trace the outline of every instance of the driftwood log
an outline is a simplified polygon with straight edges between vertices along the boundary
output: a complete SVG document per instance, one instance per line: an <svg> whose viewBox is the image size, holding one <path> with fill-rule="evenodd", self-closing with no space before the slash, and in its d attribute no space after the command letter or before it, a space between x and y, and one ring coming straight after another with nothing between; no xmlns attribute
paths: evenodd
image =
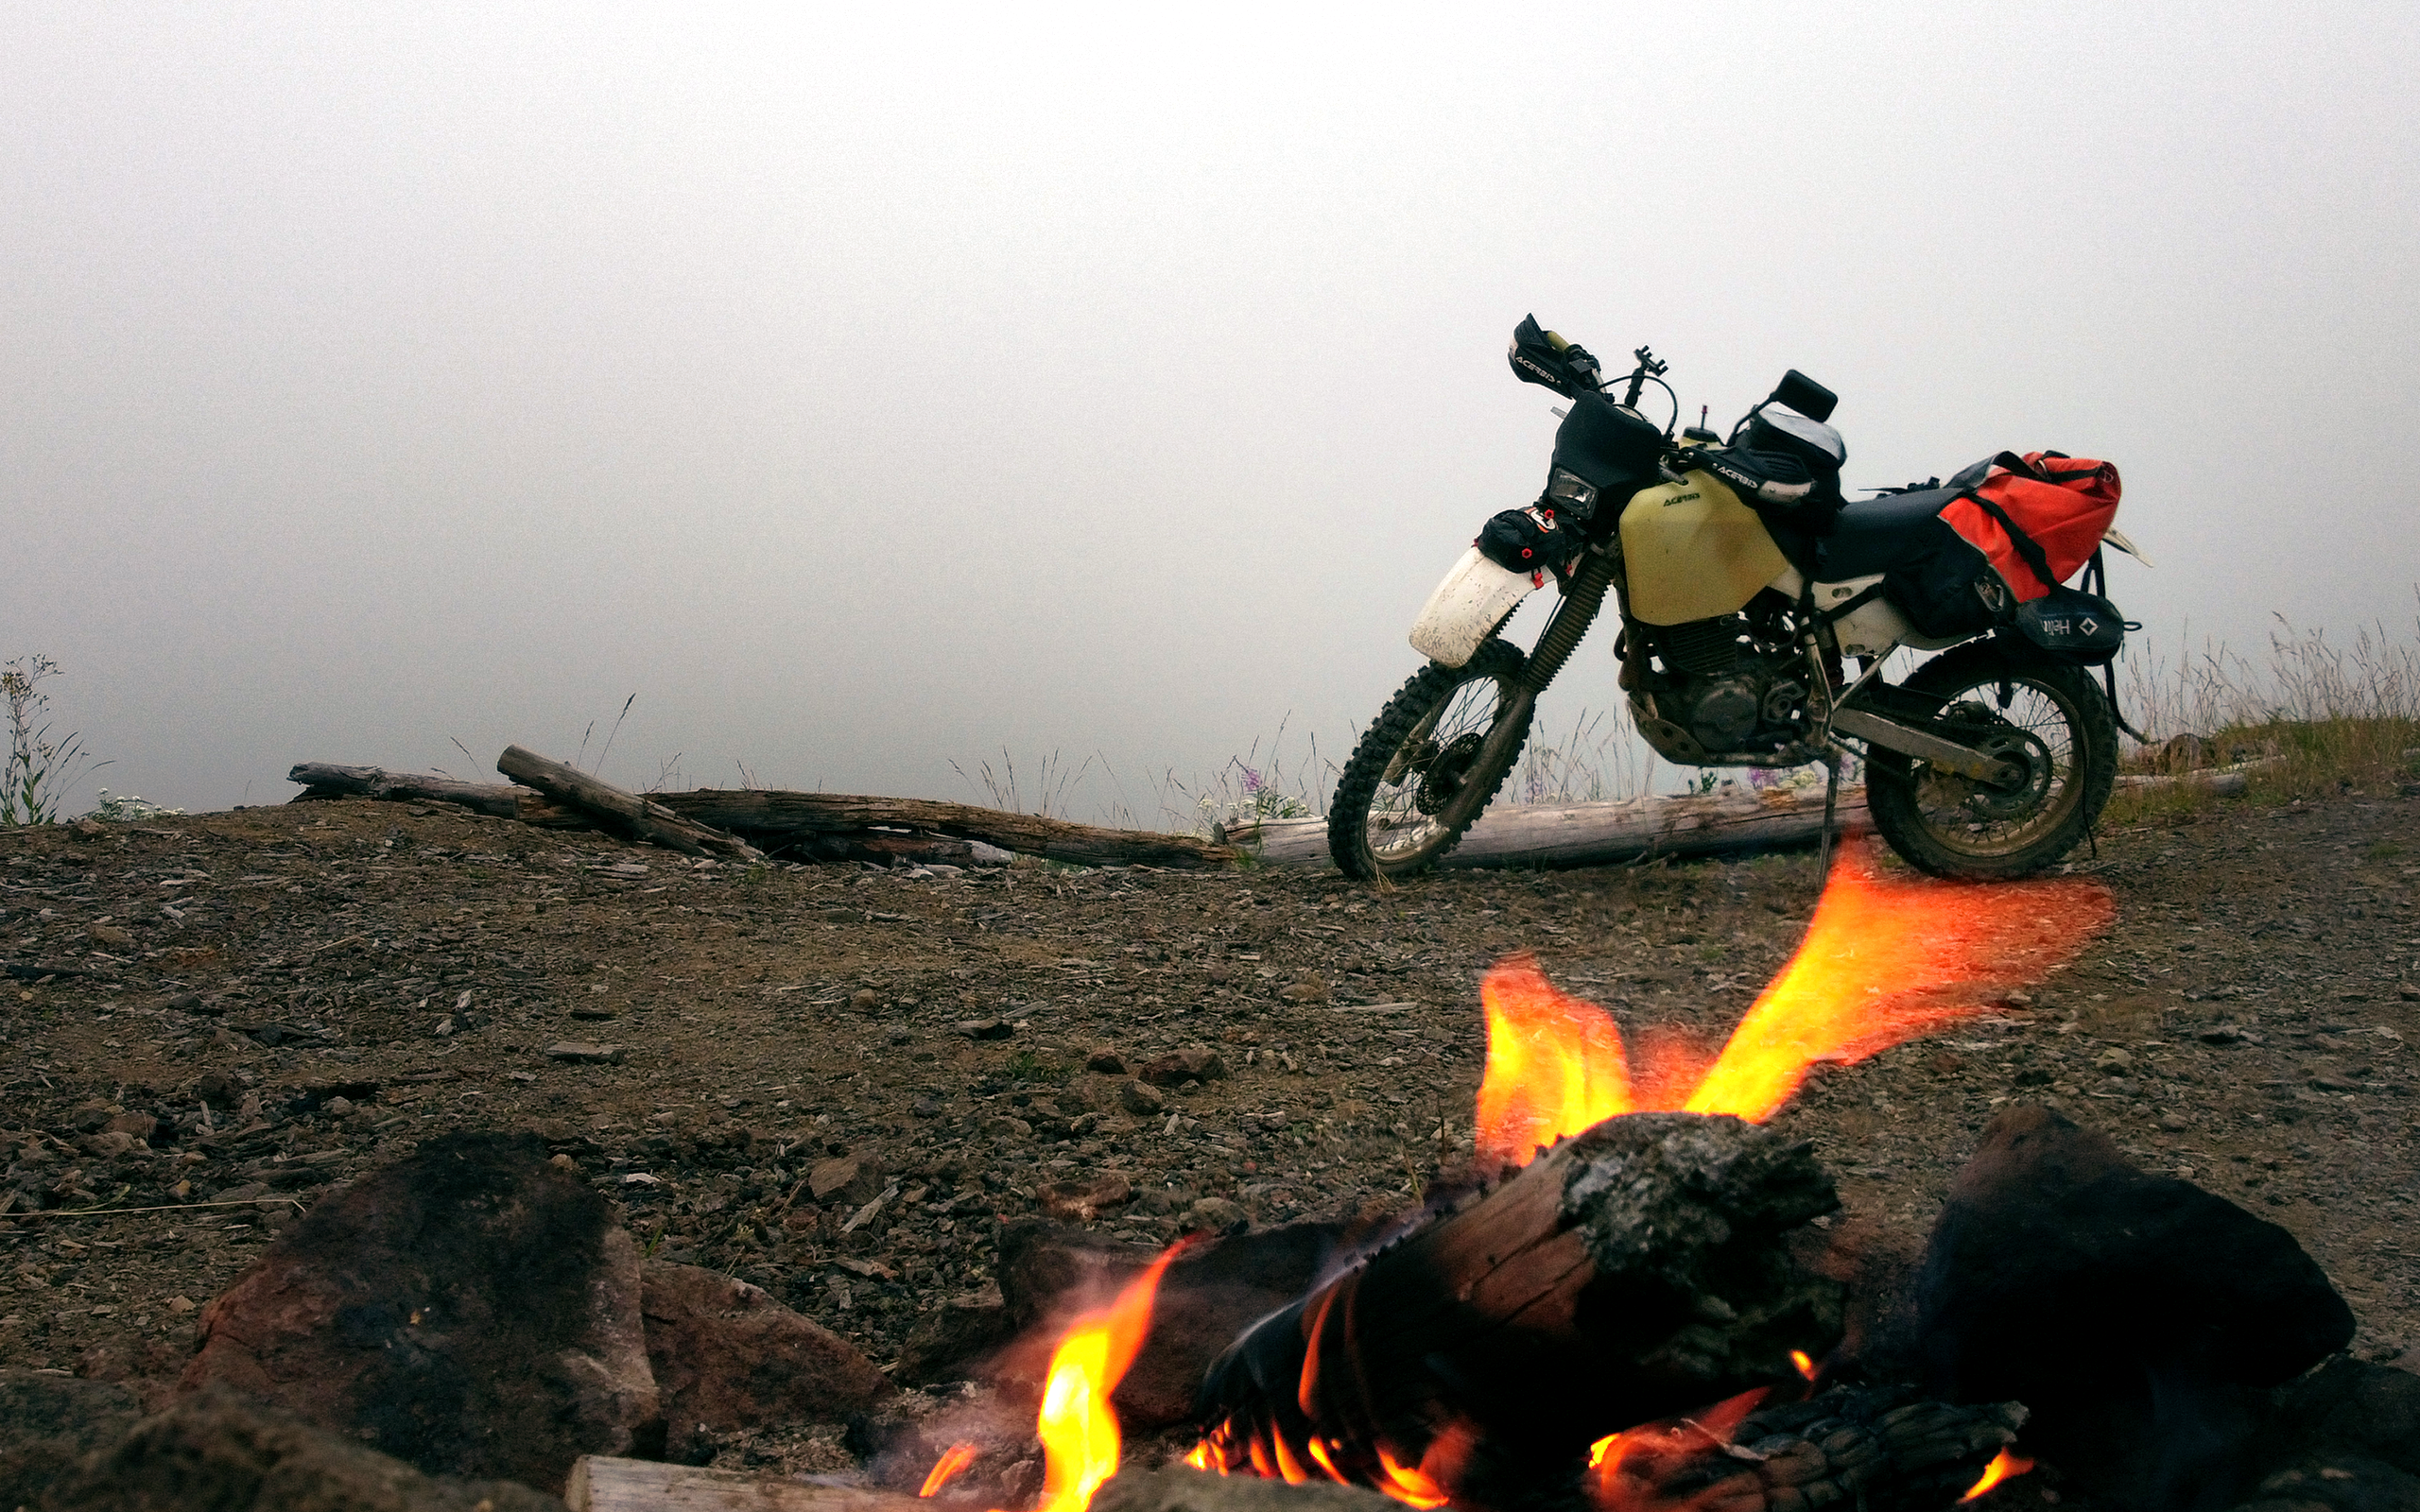
<svg viewBox="0 0 2420 1512"><path fill-rule="evenodd" d="M1796 1264L1788 1246L1792 1230L1839 1206L1831 1180L1805 1144L1729 1116L1647 1112L1606 1121L1559 1144L1486 1194L1388 1248L1250 1331L1208 1372L1201 1408L1214 1451L1231 1471L1278 1456L1307 1464L1314 1436L1344 1477L1382 1486L1386 1461L1417 1465L1442 1435L1474 1430L1487 1464L1467 1468L1463 1479L1482 1485L1578 1466L1591 1441L1624 1428L1689 1412L1756 1387L1800 1382L1791 1350L1821 1358L1840 1337L1840 1288Z"/></svg>
<svg viewBox="0 0 2420 1512"><path fill-rule="evenodd" d="M1822 828L1824 799L1820 789L1812 792L1662 797L1610 802L1494 808L1479 816L1457 848L1440 860L1442 868L1600 866L1659 855L1693 855L1814 844ZM1266 820L1224 828L1224 838L1272 866L1329 866L1325 818ZM1836 821L1842 831L1865 829L1869 820L1863 786L1842 788Z"/></svg>
<svg viewBox="0 0 2420 1512"><path fill-rule="evenodd" d="M287 780L306 788L291 801L310 801L332 798L359 797L393 801L443 802L491 816L544 827L592 828L596 820L588 812L554 800L536 789L510 783L473 783L435 773L397 773L376 767L303 762L291 767Z"/></svg>
<svg viewBox="0 0 2420 1512"><path fill-rule="evenodd" d="M611 829L686 853L749 861L763 860L763 853L744 841L683 816L646 798L624 791L568 765L511 745L497 760L498 771L554 799L597 816Z"/></svg>
<svg viewBox="0 0 2420 1512"><path fill-rule="evenodd" d="M770 1476L591 1454L577 1461L563 1489L563 1502L569 1512L932 1512L935 1503L895 1492L790 1481Z"/></svg>
<svg viewBox="0 0 2420 1512"><path fill-rule="evenodd" d="M1172 868L1221 867L1236 859L1236 850L1186 835L1113 829L944 801L837 794L759 790L701 790L656 795L658 802L697 823L748 834L767 843L785 835L857 832L881 827L927 832L1076 865L1147 865Z"/></svg>

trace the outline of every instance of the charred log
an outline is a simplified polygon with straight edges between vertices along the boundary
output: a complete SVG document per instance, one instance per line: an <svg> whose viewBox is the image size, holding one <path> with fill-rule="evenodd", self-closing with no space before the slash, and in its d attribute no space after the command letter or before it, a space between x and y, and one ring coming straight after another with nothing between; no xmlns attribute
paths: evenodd
<svg viewBox="0 0 2420 1512"><path fill-rule="evenodd" d="M1832 1505L1879 1512L1941 1512L1975 1486L1991 1461L2014 1440L2026 1411L2014 1402L1962 1407L1921 1400L1914 1387L1834 1390L1808 1400L1755 1411L1725 1438L1688 1421L1660 1423L1621 1435L1594 1472L1587 1498L1597 1507L1636 1512L1664 1508L1692 1512L1794 1512Z"/></svg>
<svg viewBox="0 0 2420 1512"><path fill-rule="evenodd" d="M1824 1354L1839 1334L1839 1287L1791 1261L1790 1232L1839 1205L1830 1179L1804 1144L1732 1117L1649 1112L1609 1120L1558 1145L1483 1196L1378 1254L1245 1334L1210 1371L1201 1400L1212 1454L1221 1468L1279 1474L1318 1462L1340 1479L1377 1486L1422 1463L1451 1484L1457 1444L1483 1444L1490 1464L1571 1469L1599 1437L1770 1384L1799 1382L1790 1353Z"/></svg>

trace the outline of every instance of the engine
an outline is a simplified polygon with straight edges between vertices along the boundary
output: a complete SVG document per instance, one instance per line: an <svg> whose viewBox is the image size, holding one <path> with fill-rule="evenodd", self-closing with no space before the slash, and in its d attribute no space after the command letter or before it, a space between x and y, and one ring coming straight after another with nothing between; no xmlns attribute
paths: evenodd
<svg viewBox="0 0 2420 1512"><path fill-rule="evenodd" d="M1787 602L1762 595L1742 613L1667 627L1643 627L1647 663L1638 692L1651 693L1658 720L1679 728L1702 748L1701 756L1773 751L1799 740L1808 730L1807 691Z"/></svg>

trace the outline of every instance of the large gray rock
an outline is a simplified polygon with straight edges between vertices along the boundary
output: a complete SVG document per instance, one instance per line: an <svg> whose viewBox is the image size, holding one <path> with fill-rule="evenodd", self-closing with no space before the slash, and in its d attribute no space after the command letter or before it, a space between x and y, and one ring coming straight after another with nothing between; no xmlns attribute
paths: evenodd
<svg viewBox="0 0 2420 1512"><path fill-rule="evenodd" d="M494 1477L556 1488L580 1453L629 1454L661 1450L663 1426L643 1335L640 1256L596 1194L547 1162L545 1146L533 1136L451 1135L322 1200L201 1314L201 1343L180 1389L221 1383L403 1459L427 1473Z"/></svg>

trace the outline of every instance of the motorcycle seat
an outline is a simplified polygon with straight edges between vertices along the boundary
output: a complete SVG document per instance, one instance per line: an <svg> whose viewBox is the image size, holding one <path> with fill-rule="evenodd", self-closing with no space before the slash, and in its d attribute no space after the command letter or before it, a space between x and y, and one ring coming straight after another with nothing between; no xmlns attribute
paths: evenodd
<svg viewBox="0 0 2420 1512"><path fill-rule="evenodd" d="M1960 494L1959 489L1942 488L1892 494L1848 503L1839 511L1828 533L1815 541L1819 579L1834 581L1886 572L1924 557L1940 543L1940 511Z"/></svg>

